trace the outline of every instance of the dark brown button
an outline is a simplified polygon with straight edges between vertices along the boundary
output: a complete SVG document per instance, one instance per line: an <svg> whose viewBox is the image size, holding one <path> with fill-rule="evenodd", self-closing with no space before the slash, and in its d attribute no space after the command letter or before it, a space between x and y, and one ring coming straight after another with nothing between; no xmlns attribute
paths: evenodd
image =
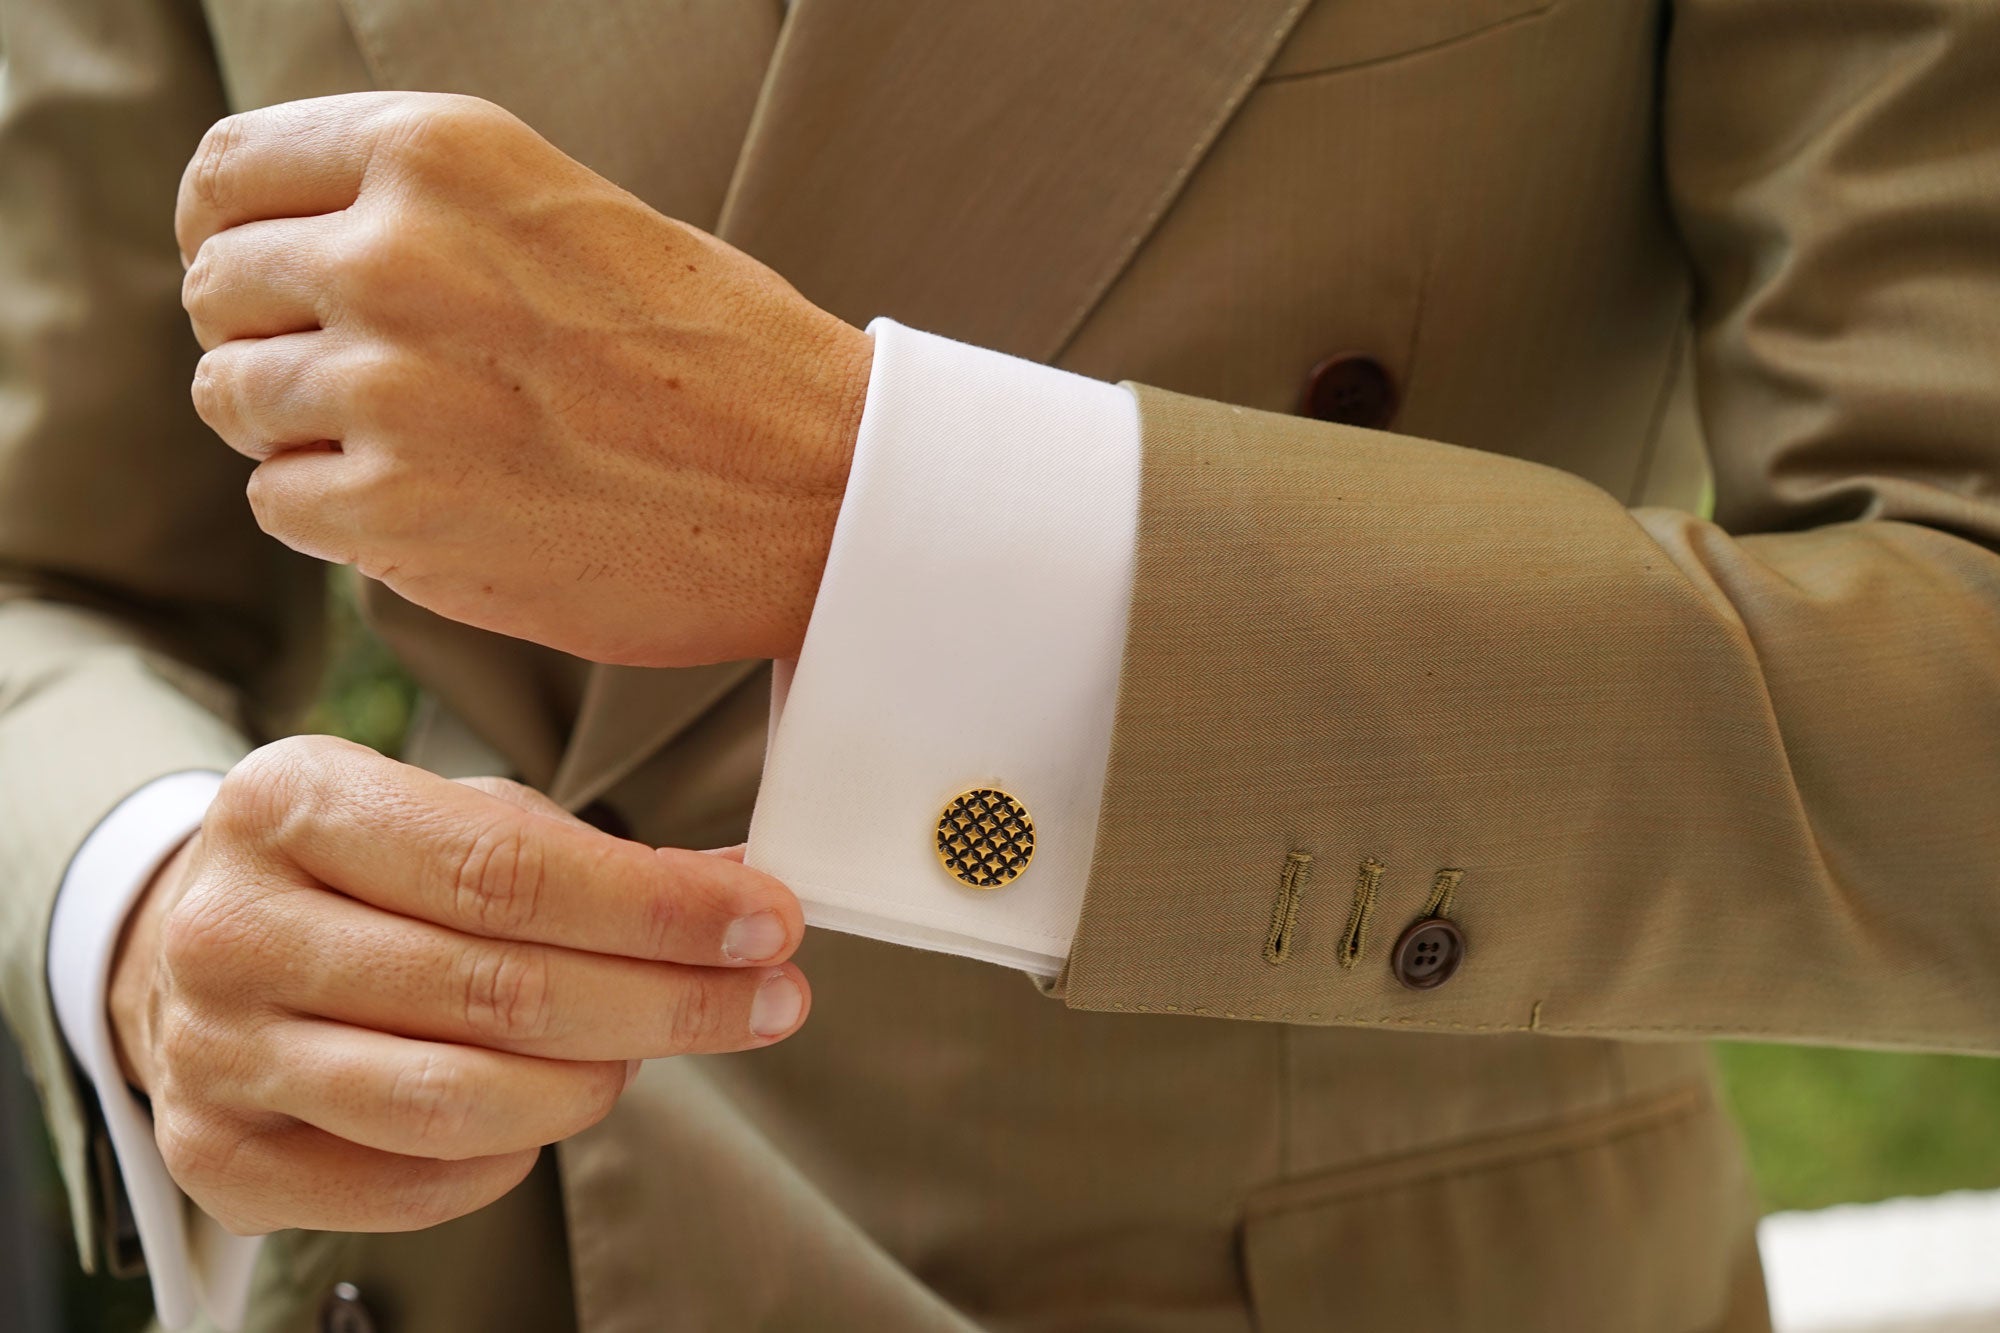
<svg viewBox="0 0 2000 1333"><path fill-rule="evenodd" d="M1454 921L1443 917L1426 917L1418 920L1406 929L1397 942L1392 955L1392 967L1397 978L1404 986L1416 989L1430 989L1441 985L1453 975L1463 960L1466 951L1463 933Z"/></svg>
<svg viewBox="0 0 2000 1333"><path fill-rule="evenodd" d="M630 824L616 809L606 802L600 800L589 803L576 812L579 818L600 831L620 839L630 839L632 835Z"/></svg>
<svg viewBox="0 0 2000 1333"><path fill-rule="evenodd" d="M1399 393L1387 370L1374 358L1358 354L1339 354L1320 362L1310 373L1301 402L1300 413L1319 420L1377 430L1386 428L1393 420L1399 404Z"/></svg>
<svg viewBox="0 0 2000 1333"><path fill-rule="evenodd" d="M318 1333L378 1333L378 1324L354 1284L346 1282L336 1283L321 1304L318 1315Z"/></svg>

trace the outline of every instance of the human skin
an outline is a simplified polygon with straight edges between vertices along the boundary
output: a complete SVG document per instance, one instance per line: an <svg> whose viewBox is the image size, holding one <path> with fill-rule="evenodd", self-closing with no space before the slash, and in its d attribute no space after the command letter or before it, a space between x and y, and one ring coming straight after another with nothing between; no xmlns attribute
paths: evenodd
<svg viewBox="0 0 2000 1333"><path fill-rule="evenodd" d="M662 667L798 653L847 480L873 349L867 335L810 304L771 270L714 238L667 217L565 156L505 110L466 96L371 92L286 104L224 119L203 140L182 181L175 227L187 263L183 300L204 348L192 389L197 410L228 444L257 461L248 498L263 530L298 550L357 569L437 614L598 661Z"/></svg>
<svg viewBox="0 0 2000 1333"><path fill-rule="evenodd" d="M599 833L527 788L496 778L453 783L332 737L298 737L257 750L229 773L198 834L163 867L128 924L112 975L110 1014L128 1079L151 1099L157 1141L175 1181L208 1213L243 1235L288 1227L366 1231L420 1229L476 1209L513 1188L542 1148L602 1119L642 1058L751 1049L782 1039L803 1022L809 993L790 957L804 926L794 895L732 854L648 848Z"/></svg>
<svg viewBox="0 0 2000 1333"><path fill-rule="evenodd" d="M820 310L751 258L646 206L556 150L510 114L473 98L395 93L315 99L229 117L207 135L184 175L175 224L187 270L183 300L205 352L192 387L196 409L229 445L257 461L247 497L263 530L297 550L347 564L439 614L599 661L660 666L798 653L844 490L873 353L867 335ZM809 995L790 957L804 926L793 894L731 855L648 848L591 830L529 790L495 779L457 785L327 737L268 745L230 772L198 835L157 872L132 914L114 960L110 1016L127 1077L149 1096L168 1170L194 1200L233 1231L426 1227L484 1206L523 1178L539 1150L606 1115L639 1059L769 1045L803 1022Z"/></svg>

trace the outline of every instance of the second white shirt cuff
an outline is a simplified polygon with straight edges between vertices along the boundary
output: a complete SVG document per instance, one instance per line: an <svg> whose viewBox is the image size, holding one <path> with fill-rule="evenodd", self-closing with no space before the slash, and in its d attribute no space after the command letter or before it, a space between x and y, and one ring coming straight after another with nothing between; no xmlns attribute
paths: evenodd
<svg viewBox="0 0 2000 1333"><path fill-rule="evenodd" d="M233 1236L191 1204L170 1176L155 1141L151 1116L125 1082L112 1039L107 1008L112 962L127 914L160 865L198 828L222 780L218 773L189 771L161 777L127 797L96 827L76 853L58 893L49 938L49 982L63 1037L97 1095L146 1259L158 1320L167 1329L185 1328L203 1311L224 1330L241 1326L261 1237Z"/></svg>

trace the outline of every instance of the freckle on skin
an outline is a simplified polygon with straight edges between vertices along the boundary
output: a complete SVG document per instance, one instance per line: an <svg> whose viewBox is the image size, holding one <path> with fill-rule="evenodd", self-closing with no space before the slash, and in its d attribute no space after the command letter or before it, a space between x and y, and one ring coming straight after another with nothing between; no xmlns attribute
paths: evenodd
<svg viewBox="0 0 2000 1333"><path fill-rule="evenodd" d="M491 594L494 590L492 585L483 585L482 590L484 594Z"/></svg>
<svg viewBox="0 0 2000 1333"><path fill-rule="evenodd" d="M679 377L675 376L670 376L665 381L666 386L670 389L679 389L681 386L681 381Z"/></svg>

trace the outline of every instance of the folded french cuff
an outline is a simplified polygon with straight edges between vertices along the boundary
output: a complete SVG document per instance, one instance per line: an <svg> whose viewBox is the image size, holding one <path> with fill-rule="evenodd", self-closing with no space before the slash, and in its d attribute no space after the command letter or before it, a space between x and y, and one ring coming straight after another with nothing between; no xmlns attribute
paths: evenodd
<svg viewBox="0 0 2000 1333"><path fill-rule="evenodd" d="M992 962L1049 977L1060 970L1074 936L1090 866L1116 702L1132 581L1140 472L1138 408L1125 389L877 320L869 328L876 350L849 483L800 659L775 670L766 767L751 828L747 860L791 885L812 925ZM1017 876L993 888L972 887L951 873L939 851L939 820L956 796L991 788L1020 802L1033 826L1033 856Z"/></svg>

